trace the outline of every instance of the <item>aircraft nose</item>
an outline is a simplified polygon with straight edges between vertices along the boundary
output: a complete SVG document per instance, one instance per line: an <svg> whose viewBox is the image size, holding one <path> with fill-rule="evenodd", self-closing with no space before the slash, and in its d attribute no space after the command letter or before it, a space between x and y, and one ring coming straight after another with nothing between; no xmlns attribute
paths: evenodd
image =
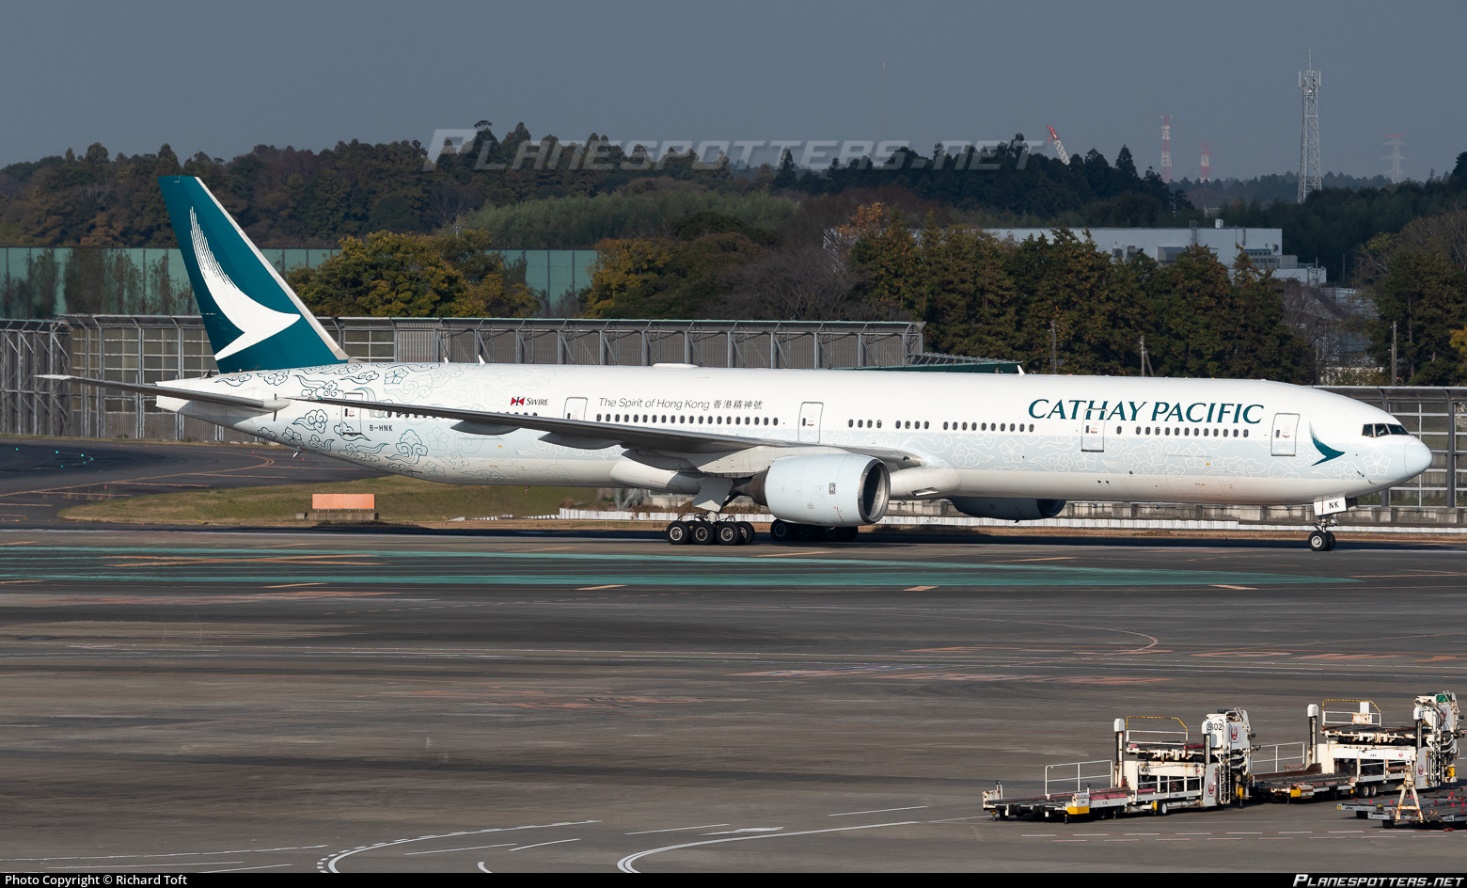
<svg viewBox="0 0 1467 888"><path fill-rule="evenodd" d="M1429 448L1422 441L1413 438L1410 442L1405 445L1404 464L1407 478L1415 477L1427 469L1432 464L1432 454Z"/></svg>

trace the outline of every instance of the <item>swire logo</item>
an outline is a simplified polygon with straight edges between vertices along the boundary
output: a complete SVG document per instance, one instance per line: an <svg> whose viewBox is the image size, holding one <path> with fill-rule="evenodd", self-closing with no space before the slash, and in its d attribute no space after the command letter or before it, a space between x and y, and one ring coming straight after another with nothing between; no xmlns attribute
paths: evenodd
<svg viewBox="0 0 1467 888"><path fill-rule="evenodd" d="M523 396L518 397L512 396L510 399L510 406L525 406L526 400Z"/></svg>

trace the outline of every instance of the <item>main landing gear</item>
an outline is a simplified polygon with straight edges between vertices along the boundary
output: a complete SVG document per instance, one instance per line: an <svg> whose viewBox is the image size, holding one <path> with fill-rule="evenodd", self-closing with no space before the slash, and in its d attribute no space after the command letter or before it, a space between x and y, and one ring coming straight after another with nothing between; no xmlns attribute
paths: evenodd
<svg viewBox="0 0 1467 888"><path fill-rule="evenodd" d="M755 530L752 524L746 521L725 520L713 521L701 517L686 521L674 521L667 525L664 532L666 540L671 544L678 545L695 543L702 545L745 545L753 542L755 538Z"/></svg>
<svg viewBox="0 0 1467 888"><path fill-rule="evenodd" d="M1312 552L1323 552L1330 551L1336 546L1336 537L1328 528L1336 523L1332 518L1319 522L1316 529L1308 535L1308 546Z"/></svg>

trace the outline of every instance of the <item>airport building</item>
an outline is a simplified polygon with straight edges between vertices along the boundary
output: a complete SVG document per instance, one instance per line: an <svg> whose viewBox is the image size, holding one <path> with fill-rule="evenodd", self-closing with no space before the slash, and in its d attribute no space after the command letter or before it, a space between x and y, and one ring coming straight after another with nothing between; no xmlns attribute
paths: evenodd
<svg viewBox="0 0 1467 888"><path fill-rule="evenodd" d="M187 271L179 248L41 247L0 247L0 317L21 320L65 314L178 314L196 310ZM549 308L560 307L589 285L597 253L594 249L565 250L497 250L506 263ZM298 267L315 267L340 252L335 249L261 248L261 253L281 274Z"/></svg>
<svg viewBox="0 0 1467 888"><path fill-rule="evenodd" d="M1271 270L1276 278L1298 281L1304 284L1321 286L1326 283L1325 268L1312 265L1301 266L1296 256L1282 253L1282 228L1262 228L1229 227L1219 218L1212 228L1194 225L1189 228L1092 228L1074 231L1078 235L1088 234L1098 250L1117 260L1126 260L1142 254L1162 264L1169 264L1191 247L1200 246L1213 252L1223 264L1231 266L1239 251L1244 252L1255 267L1261 270ZM1024 241L1034 236L1053 239L1057 228L1006 228L987 230L1000 240Z"/></svg>

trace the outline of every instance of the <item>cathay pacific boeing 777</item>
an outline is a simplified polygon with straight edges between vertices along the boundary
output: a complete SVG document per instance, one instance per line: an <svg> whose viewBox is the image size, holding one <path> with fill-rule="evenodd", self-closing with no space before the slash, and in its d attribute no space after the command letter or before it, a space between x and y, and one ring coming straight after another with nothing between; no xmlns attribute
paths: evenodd
<svg viewBox="0 0 1467 888"><path fill-rule="evenodd" d="M1322 391L1266 381L704 368L682 364L635 367L351 362L203 184L195 178L169 177L160 180L220 373L211 377L142 384L64 377L76 382L156 396L159 406L289 446L405 475L452 483L618 486L686 494L702 517L667 525L668 540L739 544L753 540L753 526L722 514L735 497L746 496L770 509L774 539L850 539L858 527L881 520L891 500L949 500L964 514L1018 520L1053 518L1068 500L1252 504L1312 504L1317 521L1308 543L1317 551L1334 547L1333 518L1360 497L1401 483L1426 469L1432 454L1392 416L1372 406Z"/></svg>

